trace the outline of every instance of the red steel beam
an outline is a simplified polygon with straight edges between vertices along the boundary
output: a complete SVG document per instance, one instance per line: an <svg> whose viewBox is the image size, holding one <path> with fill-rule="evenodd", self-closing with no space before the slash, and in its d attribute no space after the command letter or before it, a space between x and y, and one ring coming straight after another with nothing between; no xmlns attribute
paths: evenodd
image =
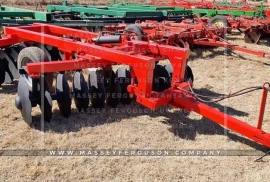
<svg viewBox="0 0 270 182"><path fill-rule="evenodd" d="M201 45L214 46L219 47L230 48L230 49L239 51L254 55L261 57L266 57L270 58L270 53L268 52L255 50L238 46L224 42L212 40L213 41L206 39L195 39L193 40L194 44Z"/></svg>
<svg viewBox="0 0 270 182"><path fill-rule="evenodd" d="M71 70L76 70L89 68L100 67L105 67L112 64L112 62L105 60L103 60L98 58L94 58L90 60L81 59L71 60L54 61L50 62L37 63L33 63L29 64L26 66L26 70L32 78L33 77L39 77L40 75L40 73L47 73L64 71Z"/></svg>
<svg viewBox="0 0 270 182"><path fill-rule="evenodd" d="M175 91L180 96L175 97L173 101L170 105L177 107L181 106L197 113L221 125L225 126L225 127L245 136L253 140L262 144L267 147L270 147L270 134L262 130L261 127L257 127L257 128L248 124L229 115L225 113L219 111L207 105L197 101L192 97L186 94L185 94L181 91ZM265 100L266 96L264 93L264 98ZM261 123L259 123L259 126L261 126ZM266 90L263 91L266 92ZM186 95L186 97L183 96Z"/></svg>
<svg viewBox="0 0 270 182"><path fill-rule="evenodd" d="M151 80L153 77L153 72L156 59L150 56L143 55L146 53L152 53L152 55L161 55L169 58L173 65L178 65L175 69L173 77L175 82L183 81L186 62L189 55L189 50L165 45L159 45L155 43L150 43L141 41L133 42L122 40L119 46L127 46L128 48L123 50L133 50L129 52L118 50L117 46L109 48L99 45L91 44L56 36L57 35L65 35L83 38L96 37L100 34L89 32L45 24L35 24L32 26L24 26L23 28L17 27L6 27L6 35L11 35L17 39L22 38L29 41L37 42L48 45L54 46L67 53L81 53L95 57L114 63L130 65L135 73L136 77L140 80L147 80L140 83L140 88L139 92L141 97L148 97L151 92L152 84ZM39 71L54 72L60 69L70 70L74 69L73 62L63 61L57 64L57 69L52 66L55 63L45 63L27 64L28 75L37 76Z"/></svg>
<svg viewBox="0 0 270 182"><path fill-rule="evenodd" d="M19 38L23 38L24 39L49 45L57 47L61 50L69 52L83 52L102 59L107 60L111 60L111 61L123 64L127 64L128 65L133 62L136 62L141 64L144 65L148 64L154 66L155 62L154 58L146 57L148 56L138 55L132 55L128 53L123 54L123 52L109 48L104 47L92 44L85 43L74 40L69 39L56 36L33 31L29 28L28 30L21 29L18 27L7 27L6 30L6 34L15 35ZM51 25L49 25L44 24L39 26L49 27ZM69 33L67 32L63 32L64 35ZM179 49L174 49L180 53ZM53 33L55 32L51 32L49 33Z"/></svg>

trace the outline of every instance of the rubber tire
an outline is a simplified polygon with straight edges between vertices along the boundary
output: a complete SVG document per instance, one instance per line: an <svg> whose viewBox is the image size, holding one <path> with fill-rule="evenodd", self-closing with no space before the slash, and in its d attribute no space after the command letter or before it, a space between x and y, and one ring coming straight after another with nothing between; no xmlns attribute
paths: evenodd
<svg viewBox="0 0 270 182"><path fill-rule="evenodd" d="M137 34L139 35L143 35L143 31L141 27L135 24L130 24L132 25L129 25L124 29L128 31L133 31ZM138 40L142 40L142 37L138 37Z"/></svg>
<svg viewBox="0 0 270 182"><path fill-rule="evenodd" d="M218 20L222 21L222 23L226 26L224 27L228 27L229 24L227 19L223 16L219 15L215 15L217 16L212 17L209 23L209 25L213 26L215 21Z"/></svg>
<svg viewBox="0 0 270 182"><path fill-rule="evenodd" d="M19 69L26 65L28 63L35 62L33 63L42 62L48 62L50 61L46 55L43 50L37 47L27 47L23 49L22 49L19 54L18 56L17 63L17 68ZM53 73L48 73L46 74L45 75L47 84L49 89L52 87L53 81ZM23 60L28 59L28 62L27 62Z"/></svg>

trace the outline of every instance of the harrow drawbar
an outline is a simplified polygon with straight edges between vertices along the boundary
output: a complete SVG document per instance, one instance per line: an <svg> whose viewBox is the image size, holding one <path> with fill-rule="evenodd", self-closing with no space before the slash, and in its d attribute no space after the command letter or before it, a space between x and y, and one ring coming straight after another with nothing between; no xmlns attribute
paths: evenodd
<svg viewBox="0 0 270 182"><path fill-rule="evenodd" d="M217 110L199 101L199 100L193 92L193 74L191 69L187 64L189 56L189 49L155 43L139 40L129 41L129 34L116 35L108 32L103 35L96 33L45 24L36 23L30 26L12 27L6 27L5 34L0 42L1 47L8 46L8 41L11 48L18 49L18 45L26 45L26 47L20 47L17 59L17 66L19 73L18 93L15 100L15 105L20 111L25 122L31 125L32 121L31 111L33 107L40 106L42 117L45 121L50 121L53 115L52 110L52 104L53 100L57 101L61 115L67 118L71 115L72 94L76 108L80 111L87 109L90 106L97 109L105 107L116 107L120 104L130 104L133 98L139 103L153 110L166 105L195 112L245 136L267 147L270 147L270 134L262 129L262 123L267 94L269 90L269 84L267 83L261 87L257 88L263 90L262 102L257 126L252 126ZM59 54L60 51L63 54L62 59L55 60L53 59L49 60L45 52L40 47L47 47ZM66 71L73 71L72 85L71 88L65 75ZM160 60L168 59L170 63L164 65L160 64ZM53 88L54 79L57 82ZM116 70L112 67L118 65ZM239 92L230 96L236 96ZM76 38L72 39L64 36Z"/></svg>

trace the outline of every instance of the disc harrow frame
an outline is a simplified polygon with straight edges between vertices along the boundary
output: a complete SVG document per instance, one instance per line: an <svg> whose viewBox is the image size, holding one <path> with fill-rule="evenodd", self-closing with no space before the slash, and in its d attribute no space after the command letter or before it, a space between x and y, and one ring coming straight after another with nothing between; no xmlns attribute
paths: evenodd
<svg viewBox="0 0 270 182"><path fill-rule="evenodd" d="M245 12L249 13L259 11L260 16L264 14L264 13L268 15L269 15L269 5L266 5L261 2L262 3L255 3L250 4L245 0L233 0L229 2L227 1L220 2L216 2L215 0L211 2L206 0L196 1L176 0L170 0L164 1L156 0L152 0L150 5L157 6L168 6L183 7L187 9L193 9L199 13L199 9L213 10L217 10L217 11L222 14L226 13L231 12L231 15L237 15L242 14Z"/></svg>
<svg viewBox="0 0 270 182"><path fill-rule="evenodd" d="M84 68L90 72L90 76L88 82L91 94L94 87L98 93L103 93L105 88L99 86L102 84L100 75L93 71L94 68L101 67L105 70L111 70L111 65L128 65L130 69L130 82L126 84L126 90L130 96L135 96L137 102L153 110L161 106L168 105L178 108L195 112L211 120L251 139L267 147L270 147L270 134L262 129L262 123L267 94L269 90L270 84L266 83L261 87L263 93L258 122L258 126L252 126L200 102L191 92L193 84L185 79L187 61L189 57L189 51L188 49L136 40L137 41L127 41L127 37L118 35L106 35L100 36L100 34L51 25L34 23L32 26L10 27L6 27L6 32L4 39L0 40L0 45L5 46L25 42L36 42L59 48L64 53L64 60L60 61L49 61L46 57L42 49L29 47L22 49L18 58L21 63L20 76L18 87L18 95L15 102L17 108L21 110L24 120L31 125L31 108L39 104L42 108L42 115L45 120L49 121L52 117L51 106L52 100L56 100L61 104L59 108L62 115L66 117L70 115L70 108L63 107L63 97L67 99L68 89L64 89L67 82L62 74L66 71L74 70L76 79L83 80L79 71ZM153 80L158 61L162 60L165 58L169 59L173 70L170 83L168 87L158 91L153 90ZM51 94L48 92L50 85L48 74L59 73L57 77L57 94ZM63 34L78 38L86 39L86 43L72 39L63 38ZM84 80L80 85L74 86L73 92L76 88L85 93L88 92L80 86L86 86ZM122 75L126 76L125 71L118 69L115 75ZM44 86L38 86L45 77ZM73 60L72 57L75 52L77 56ZM162 75L156 75L161 80ZM44 97L44 103L40 102ZM33 82L28 82L30 78ZM98 99L104 100L104 97Z"/></svg>
<svg viewBox="0 0 270 182"><path fill-rule="evenodd" d="M263 4L259 9L251 9L247 8L237 9L230 7L213 9L213 7L209 9L201 8L191 8L176 6L177 3L172 2L171 6L160 6L121 3L114 1L113 4L106 6L91 6L75 4L69 4L64 0L61 5L47 5L47 12L70 12L77 13L77 15L83 19L92 19L92 16L98 17L104 20L110 20L114 19L121 20L125 23L132 24L136 21L144 21L151 20L160 22L163 21L174 21L181 22L185 18L192 19L194 14L199 15L202 17L206 18L208 24L215 26L222 26L230 29L239 30L245 34L244 39L246 43L258 43L262 35L269 35L270 29L270 25L268 16L270 10L264 10ZM209 2L203 1L201 2L187 2L200 5L203 3L209 4ZM185 0L184 3L187 3ZM240 30L244 29L244 31Z"/></svg>
<svg viewBox="0 0 270 182"><path fill-rule="evenodd" d="M205 19L208 24L212 26L222 27L226 27L230 29L227 33L231 33L231 29L232 30L237 30L244 34L244 42L254 44L258 43L262 36L266 37L269 36L270 32L270 19L268 16L256 17L250 16L246 16L234 17L230 15L228 16L222 16L219 15L215 16L210 19Z"/></svg>
<svg viewBox="0 0 270 182"><path fill-rule="evenodd" d="M179 46L181 47L190 48L196 45L208 46L215 47L222 47L254 55L261 57L265 57L270 58L270 52L263 51L251 49L235 45L229 42L222 38L227 31L231 31L231 29L221 27L207 26L205 25L205 21L198 17L193 20L183 20L180 24L173 21L165 21L161 22L153 21L138 22L132 25L122 24L117 25L119 26L105 26L104 30L117 32L122 33L130 32L132 38L135 34L140 37L140 40L149 41L153 41L165 45ZM197 22L194 24L194 20Z"/></svg>

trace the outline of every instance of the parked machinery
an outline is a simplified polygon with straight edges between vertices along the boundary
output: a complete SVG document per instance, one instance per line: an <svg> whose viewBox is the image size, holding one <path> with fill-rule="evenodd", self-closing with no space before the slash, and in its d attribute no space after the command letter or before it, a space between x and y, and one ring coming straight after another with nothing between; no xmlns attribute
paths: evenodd
<svg viewBox="0 0 270 182"><path fill-rule="evenodd" d="M153 110L163 105L167 105L195 112L245 136L267 147L270 147L270 134L266 132L262 129L262 124L266 98L270 84L266 83L261 87L255 87L232 93L228 96L224 96L220 99L237 96L255 90L263 89L263 94L259 116L258 125L255 127L219 111L197 100L197 94L193 92L193 76L191 68L187 66L187 61L189 57L189 49L138 40L129 41L130 34L114 35L108 32L103 35L96 33L62 27L53 25L35 23L31 26L9 27L5 27L5 34L0 41L0 46L18 49L18 44L24 44L28 46L20 50L17 59L17 63L19 70L18 94L15 100L16 107L21 111L23 119L30 125L32 122L31 109L39 104L41 108L42 117L46 121L50 121L52 117L52 101L56 100L58 104L60 112L64 117L69 117L71 113L71 100L70 93L74 97L75 105L78 110L83 110L89 108L90 101L93 108L101 108L105 107L105 102L108 106L115 107L120 103L129 104L133 98L139 103ZM44 51L37 47L32 46L32 43L36 43L43 44L62 51L64 56L62 61L54 60L49 60ZM65 71L74 71L72 82L72 90L70 91L67 80L65 76ZM166 58L169 60L170 64L162 65L158 62ZM56 81L55 90L51 91L54 75L56 73ZM68 38L64 36L71 36L78 39L84 39L84 42ZM112 65L119 65L117 71L112 70ZM87 79L86 81L83 72L87 74Z"/></svg>

